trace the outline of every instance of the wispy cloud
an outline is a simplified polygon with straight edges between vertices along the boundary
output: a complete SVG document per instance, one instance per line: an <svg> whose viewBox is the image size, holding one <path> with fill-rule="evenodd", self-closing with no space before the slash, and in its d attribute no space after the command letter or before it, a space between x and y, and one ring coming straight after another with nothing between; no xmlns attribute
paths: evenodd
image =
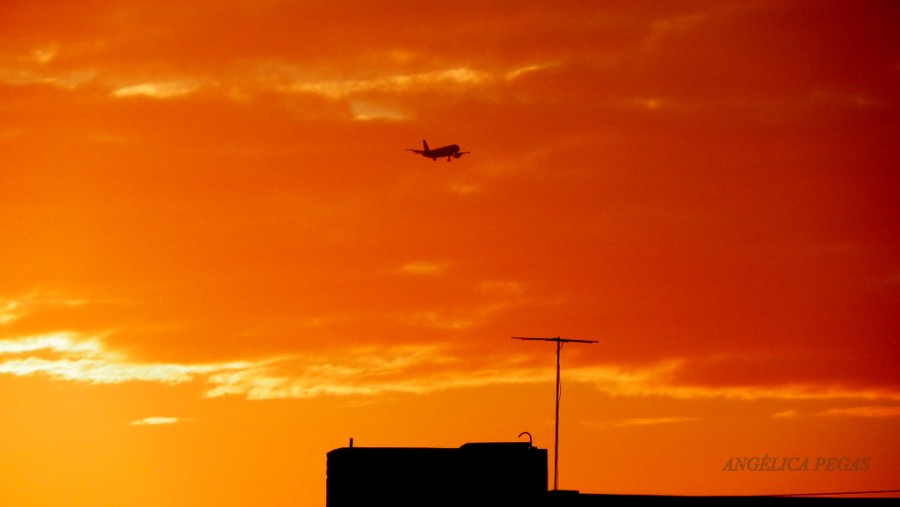
<svg viewBox="0 0 900 507"><path fill-rule="evenodd" d="M379 120L400 121L409 119L408 114L401 110L398 106L371 100L363 100L353 99L347 102L354 119L362 121Z"/></svg>
<svg viewBox="0 0 900 507"><path fill-rule="evenodd" d="M157 416L155 417L149 417L133 421L129 424L140 426L172 425L177 423L192 420L188 419L175 417L163 417Z"/></svg>
<svg viewBox="0 0 900 507"><path fill-rule="evenodd" d="M433 345L351 348L309 355L279 356L261 360L190 364L142 362L107 348L101 336L85 336L72 331L0 340L0 374L20 376L43 375L54 380L101 384L116 384L128 382L150 382L173 385L199 380L209 384L203 396L212 397L236 395L254 399L309 398L325 395L357 395L368 396L391 392L425 393L449 389L508 384L546 382L546 370L525 365L519 357L492 358L489 368L459 357L449 347ZM677 361L668 361L640 368L608 366L568 366L566 374L569 382L582 382L612 396L661 396L680 399L728 398L733 399L864 399L899 400L900 394L888 392L842 390L812 385L751 387L685 386L672 382L676 372L685 365ZM866 406L831 410L820 415L870 417L892 417L900 415L900 407ZM467 328L473 324L467 320L456 320L429 313L419 315L419 324L452 329ZM635 420L627 422L632 425L677 422L669 419Z"/></svg>
<svg viewBox="0 0 900 507"><path fill-rule="evenodd" d="M456 387L455 376L446 372L447 365L455 362L443 347L423 345L376 348L358 348L327 358L319 356L283 358L276 363L238 370L220 372L209 376L208 381L216 386L205 393L210 397L229 395L241 395L251 399L307 398L323 395L374 395L387 392L402 392L421 393Z"/></svg>
<svg viewBox="0 0 900 507"><path fill-rule="evenodd" d="M136 97L140 96L161 99L166 99L183 97L194 93L200 89L200 84L195 81L168 81L164 82L156 82L144 83L117 88L110 94L115 97Z"/></svg>
<svg viewBox="0 0 900 507"><path fill-rule="evenodd" d="M23 316L24 312L22 305L19 301L12 299L8 299L6 300L0 299L0 325L8 324L17 320Z"/></svg>
<svg viewBox="0 0 900 507"><path fill-rule="evenodd" d="M8 339L0 340L0 354L18 354L43 350L67 354L97 355L102 349L99 339L94 337L82 338L76 333L70 332L60 332L51 334L31 336L15 339Z"/></svg>
<svg viewBox="0 0 900 507"><path fill-rule="evenodd" d="M7 298L0 297L0 326L10 324L42 308L53 307L73 307L82 306L90 303L83 299L58 297L43 295L36 293L32 293L21 297Z"/></svg>
<svg viewBox="0 0 900 507"><path fill-rule="evenodd" d="M443 273L448 267L448 263L444 262L419 261L407 263L400 267L399 271L406 274L415 275L435 275Z"/></svg>
<svg viewBox="0 0 900 507"><path fill-rule="evenodd" d="M57 57L58 53L58 47L39 47L41 48L36 48L30 51L29 55L31 60L36 63L43 65L49 63Z"/></svg>
<svg viewBox="0 0 900 507"><path fill-rule="evenodd" d="M78 69L61 72L51 72L44 68L42 63L37 66L33 64L23 65L18 63L14 64L5 64L0 58L0 84L13 86L42 85L50 85L71 90L94 81L98 76L98 71L94 69Z"/></svg>
<svg viewBox="0 0 900 507"><path fill-rule="evenodd" d="M840 416L870 418L877 418L900 417L900 406L855 406L857 407L836 408L832 408L816 414L822 416Z"/></svg>
<svg viewBox="0 0 900 507"><path fill-rule="evenodd" d="M425 311L399 316L398 319L404 324L411 327L427 327L432 328L457 330L468 329L474 326L477 322L474 318L467 316L454 316L441 311L433 310L429 311Z"/></svg>
<svg viewBox="0 0 900 507"><path fill-rule="evenodd" d="M76 381L97 384L115 384L134 381L157 382L167 384L175 384L187 382L197 377L219 371L245 368L252 364L243 362L208 364L144 363L130 359L123 353L107 349L100 336L86 336L79 333L67 331L36 336L28 336L0 341L0 373L18 376L44 375L56 380Z"/></svg>
<svg viewBox="0 0 900 507"><path fill-rule="evenodd" d="M296 80L286 85L279 87L280 91L292 93L306 93L318 95L334 99L340 99L353 95L373 92L390 93L398 93L416 89L450 85L471 86L483 83L491 79L490 74L465 67L432 71L420 73L391 75L366 79L325 80Z"/></svg>
<svg viewBox="0 0 900 507"><path fill-rule="evenodd" d="M506 80L512 81L529 74L559 66L559 64L536 64L532 65L528 65L516 68L507 72L504 76Z"/></svg>
<svg viewBox="0 0 900 507"><path fill-rule="evenodd" d="M792 383L757 385L682 384L676 380L682 371L691 367L688 363L677 360L669 360L641 367L628 368L613 366L592 366L577 368L569 368L567 375L574 380L594 385L597 390L617 396L661 396L678 399L741 399L746 400L769 399L800 400L823 399L837 399L900 400L900 393L886 390L870 389L855 389L812 383L796 384Z"/></svg>
<svg viewBox="0 0 900 507"><path fill-rule="evenodd" d="M427 393L447 389L546 382L546 371L516 356L471 358L471 351L460 351L449 345L434 344L354 347L349 346L304 353L296 352L248 360L199 363L142 361L108 345L109 338L122 331L89 334L68 330L24 335L8 335L0 340L0 374L19 376L42 376L55 380L103 385L145 381L173 386L199 380L207 385L204 395L210 397L234 395L257 399L284 398L307 398L325 395L374 395L391 392ZM614 365L568 365L566 381L583 383L612 396L659 396L680 399L888 400L900 400L900 393L874 389L853 389L814 383L796 384L730 385L684 381L684 373L697 365L686 360L670 360L636 366ZM409 327L449 331L470 330L491 314L523 300L521 283L495 280L479 284L479 293L502 297L502 301L483 303L466 312L437 309L395 315L395 320ZM30 297L0 301L0 324L10 324L41 307L86 305L82 299ZM900 415L900 406L867 405L848 408L835 408L819 414L824 416L893 417ZM401 271L419 276L443 271L443 263L417 262L401 266ZM666 422L633 420L630 425ZM775 417L795 416L790 410Z"/></svg>
<svg viewBox="0 0 900 507"><path fill-rule="evenodd" d="M508 71L496 71L482 70L464 66L419 72L402 73L365 78L328 79L298 78L289 79L289 83L277 85L276 89L281 92L314 94L333 99L340 99L362 94L379 93L399 94L414 91L428 91L450 87L454 88L482 86L505 81L512 81L522 76L548 68L548 65L535 64L522 66ZM287 75L302 73L302 71L286 66L272 68L276 75Z"/></svg>
<svg viewBox="0 0 900 507"><path fill-rule="evenodd" d="M701 418L693 417L677 417L670 416L666 417L631 418L599 424L600 427L607 428L618 428L642 426L649 426L680 423L687 422L699 421Z"/></svg>

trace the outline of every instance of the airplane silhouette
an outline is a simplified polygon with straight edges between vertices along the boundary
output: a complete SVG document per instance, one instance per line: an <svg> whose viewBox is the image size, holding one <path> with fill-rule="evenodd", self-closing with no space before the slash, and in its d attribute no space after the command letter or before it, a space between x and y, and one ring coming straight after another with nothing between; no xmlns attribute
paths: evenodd
<svg viewBox="0 0 900 507"><path fill-rule="evenodd" d="M436 162L437 158L447 157L447 161L450 162L451 158L459 158L464 154L471 153L469 152L461 152L459 145L453 144L434 149L429 149L427 141L423 139L423 150L413 149L407 149L407 150L431 159Z"/></svg>

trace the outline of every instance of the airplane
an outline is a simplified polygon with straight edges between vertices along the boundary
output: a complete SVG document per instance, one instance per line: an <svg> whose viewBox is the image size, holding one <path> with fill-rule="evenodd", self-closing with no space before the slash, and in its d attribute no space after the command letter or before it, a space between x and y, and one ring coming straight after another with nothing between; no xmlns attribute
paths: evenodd
<svg viewBox="0 0 900 507"><path fill-rule="evenodd" d="M469 152L461 152L459 146L455 144L453 144L434 149L429 149L427 141L423 139L423 150L413 149L407 149L407 150L431 159L435 161L439 158L447 157L447 161L450 162L451 158L459 158L464 154L471 153Z"/></svg>

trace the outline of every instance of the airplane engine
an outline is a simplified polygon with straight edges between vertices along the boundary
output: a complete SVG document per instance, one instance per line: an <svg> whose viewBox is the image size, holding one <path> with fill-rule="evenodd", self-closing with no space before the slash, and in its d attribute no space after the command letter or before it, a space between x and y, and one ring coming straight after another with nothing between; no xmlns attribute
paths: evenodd
<svg viewBox="0 0 900 507"><path fill-rule="evenodd" d="M457 159L461 157L462 155L462 153L454 153L452 156Z"/></svg>

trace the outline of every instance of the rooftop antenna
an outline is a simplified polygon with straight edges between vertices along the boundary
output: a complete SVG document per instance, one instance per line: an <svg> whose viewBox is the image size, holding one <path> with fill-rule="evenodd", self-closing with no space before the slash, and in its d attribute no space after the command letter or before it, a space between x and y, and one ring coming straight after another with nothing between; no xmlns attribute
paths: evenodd
<svg viewBox="0 0 900 507"><path fill-rule="evenodd" d="M559 337L546 338L540 337L511 337L515 339L529 341L543 341L556 343L556 392L555 415L554 463L554 491L558 491L558 463L559 453L558 449L559 445L559 414L561 393L560 370L560 355L563 343L583 343L588 344L597 343L597 340L587 340L567 339Z"/></svg>

